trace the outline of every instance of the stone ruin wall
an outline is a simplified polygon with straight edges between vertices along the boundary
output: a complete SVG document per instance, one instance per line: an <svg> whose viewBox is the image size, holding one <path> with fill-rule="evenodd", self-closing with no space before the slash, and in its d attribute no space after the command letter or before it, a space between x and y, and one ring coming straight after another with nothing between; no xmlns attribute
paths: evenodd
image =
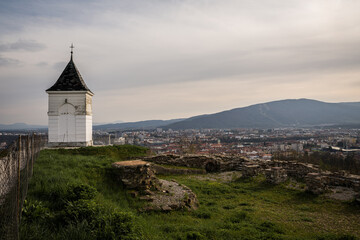
<svg viewBox="0 0 360 240"><path fill-rule="evenodd" d="M152 167L150 163L139 160L135 160L133 161L126 161L113 163L112 166L117 171L114 171L117 180L123 183L125 187L129 189L148 190L152 188L157 188L158 180L155 175L155 172Z"/></svg>
<svg viewBox="0 0 360 240"><path fill-rule="evenodd" d="M251 161L245 158L217 155L213 156L201 155L187 155L183 156L175 155L157 155L159 156L146 157L141 160L123 161L112 164L116 178L128 189L133 189L135 195L141 194L140 199L150 202L143 211L154 210L168 211L187 208L189 210L198 208L198 202L195 194L188 188L175 182L168 181L156 178L156 174L202 174L210 172L241 171L244 178L249 177L253 177L261 174L265 175L267 181L274 184L279 184L284 182L291 178L305 180L307 190L317 194L321 194L327 192L332 186L339 186L349 188L359 194L354 198L360 202L360 176L356 175L350 175L344 171L336 172L323 171L316 165L288 161L264 160ZM166 165L170 165L189 168L191 169L173 168L167 167Z"/></svg>
<svg viewBox="0 0 360 240"><path fill-rule="evenodd" d="M151 162L155 164L166 165L170 165L182 167L187 167L191 168L202 169L208 172L219 172L237 170L241 170L242 163L246 160L243 158L237 157L233 157L217 155L210 156L208 155L186 155L182 156L178 155L156 155L158 156L146 157L142 159L145 161Z"/></svg>
<svg viewBox="0 0 360 240"><path fill-rule="evenodd" d="M318 166L311 164L301 163L290 161L280 161L275 160L271 161L264 161L248 162L243 165L242 170L244 177L251 177L260 174L264 174L268 182L277 183L285 182L289 178L300 179L305 180L308 190L316 194L323 193L331 186L340 186L350 188L357 192L360 192L360 176L350 174L344 171L337 172L323 171Z"/></svg>
<svg viewBox="0 0 360 240"><path fill-rule="evenodd" d="M213 155L186 155L182 156L178 155L158 155L156 156L143 158L144 160L156 164L165 165L169 165L201 169L207 172L241 171L242 171L243 177L252 177L263 173L269 182L277 184L285 181L289 178L300 179L305 181L309 190L315 193L324 192L328 186L341 186L350 188L357 192L360 192L360 176L348 174L344 171L336 172L323 171L316 165L291 161L266 160L255 160L251 161L245 158L235 156Z"/></svg>
<svg viewBox="0 0 360 240"><path fill-rule="evenodd" d="M187 209L188 210L194 210L198 208L198 201L195 193L191 191L191 189L183 185L178 183L174 180L169 181L157 178L155 174L156 170L153 163L140 160L132 160L128 161L123 161L112 163L113 172L116 180L120 183L127 189L131 190L130 194L134 197L139 197L139 199L148 202L139 210L144 211L166 211Z"/></svg>

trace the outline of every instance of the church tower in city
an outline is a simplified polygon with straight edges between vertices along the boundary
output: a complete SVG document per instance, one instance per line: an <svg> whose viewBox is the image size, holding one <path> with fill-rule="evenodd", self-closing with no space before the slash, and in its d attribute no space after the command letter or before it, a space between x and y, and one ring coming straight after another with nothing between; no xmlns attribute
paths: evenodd
<svg viewBox="0 0 360 240"><path fill-rule="evenodd" d="M46 90L48 94L48 140L49 146L91 146L93 142L92 139L92 96L94 95L86 85L79 72L73 60L73 45L71 45L71 57L69 62L56 82L53 86Z"/></svg>

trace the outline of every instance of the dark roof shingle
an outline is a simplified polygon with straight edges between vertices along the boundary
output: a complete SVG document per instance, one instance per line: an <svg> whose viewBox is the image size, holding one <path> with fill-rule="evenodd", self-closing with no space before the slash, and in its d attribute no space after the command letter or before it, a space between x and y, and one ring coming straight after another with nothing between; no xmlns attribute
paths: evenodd
<svg viewBox="0 0 360 240"><path fill-rule="evenodd" d="M59 78L53 86L46 90L47 91L91 91L86 85L79 72L75 64L71 57L71 59L60 76Z"/></svg>

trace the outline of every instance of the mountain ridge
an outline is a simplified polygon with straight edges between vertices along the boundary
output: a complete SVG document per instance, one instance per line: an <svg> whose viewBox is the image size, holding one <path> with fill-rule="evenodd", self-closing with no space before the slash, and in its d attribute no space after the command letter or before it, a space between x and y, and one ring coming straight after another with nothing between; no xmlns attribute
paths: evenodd
<svg viewBox="0 0 360 240"><path fill-rule="evenodd" d="M39 125L35 125L23 123L15 123L11 124L0 124L0 130L29 130L42 129L47 128L47 126Z"/></svg>
<svg viewBox="0 0 360 240"><path fill-rule="evenodd" d="M318 126L325 125L348 124L356 124L360 123L360 102L352 102L330 103L309 99L292 99L280 100L256 104L245 107L237 108L232 109L216 113L196 116L165 126L165 128L170 128L175 130L180 129L187 129L192 128L196 129L207 128L269 128L280 127L303 126Z"/></svg>
<svg viewBox="0 0 360 240"><path fill-rule="evenodd" d="M133 122L113 123L93 126L94 131L95 130L116 130L120 129L122 130L139 129L143 129L145 130L152 129L173 123L183 120L184 119L172 119L170 120L148 120Z"/></svg>

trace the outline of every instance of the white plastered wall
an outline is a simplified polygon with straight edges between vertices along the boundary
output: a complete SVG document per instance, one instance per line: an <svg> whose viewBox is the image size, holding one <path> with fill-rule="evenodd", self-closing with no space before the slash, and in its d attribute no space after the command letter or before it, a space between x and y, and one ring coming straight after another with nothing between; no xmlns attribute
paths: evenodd
<svg viewBox="0 0 360 240"><path fill-rule="evenodd" d="M81 143L86 143L86 145L92 145L92 105L91 107L92 94L86 91L53 92L48 91L49 96L48 123L49 128L48 132L49 136L49 143L67 143L65 142L74 143L78 142Z"/></svg>

